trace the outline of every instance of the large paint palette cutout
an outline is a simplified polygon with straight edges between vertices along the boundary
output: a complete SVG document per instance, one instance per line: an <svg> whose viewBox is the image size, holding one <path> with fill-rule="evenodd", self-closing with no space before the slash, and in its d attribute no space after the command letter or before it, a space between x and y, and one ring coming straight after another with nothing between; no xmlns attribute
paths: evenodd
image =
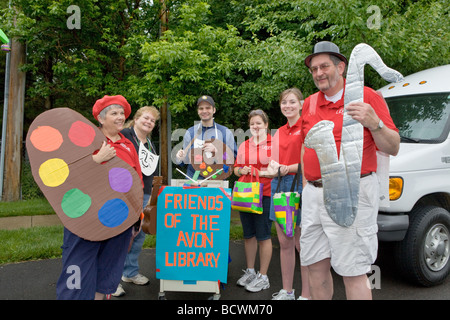
<svg viewBox="0 0 450 320"><path fill-rule="evenodd" d="M217 139L207 140L206 143L212 143L219 152L209 153L205 152L200 148L190 148L190 162L195 170L199 172L199 176L205 179L207 178L211 180L223 180L229 177L233 171L234 160L234 153L229 147L220 140Z"/></svg>
<svg viewBox="0 0 450 320"><path fill-rule="evenodd" d="M29 129L26 141L26 145L34 179L66 228L80 237L92 241L99 241L108 239L123 232L137 221L142 211L143 192L141 179L134 169L120 158L116 157L102 164L95 163L92 158L92 154L101 147L102 143L106 138L98 128L79 113L67 108L58 108L44 112L35 119Z"/></svg>

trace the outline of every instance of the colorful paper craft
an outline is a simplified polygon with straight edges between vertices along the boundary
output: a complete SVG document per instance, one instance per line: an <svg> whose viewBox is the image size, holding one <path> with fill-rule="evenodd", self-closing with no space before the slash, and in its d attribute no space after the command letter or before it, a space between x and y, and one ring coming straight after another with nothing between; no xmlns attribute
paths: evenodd
<svg viewBox="0 0 450 320"><path fill-rule="evenodd" d="M217 139L213 139L204 142L207 143L211 143L215 146L218 151L217 153L204 152L201 148L195 147L195 143L191 143L194 147L190 149L190 160L193 167L196 171L200 171L200 175L205 178L215 175L217 180L223 180L229 177L233 170L234 160L233 151L221 141ZM219 169L223 169L222 171L218 172Z"/></svg>
<svg viewBox="0 0 450 320"><path fill-rule="evenodd" d="M95 163L92 159L92 154L101 147L102 143L106 138L98 128L80 114L68 108L58 108L44 112L35 119L29 129L26 141L26 146L34 179L46 197L65 227L82 238L93 241L99 241L107 239L121 233L138 221L142 209L143 193L141 180L135 170L120 158L116 157L102 164Z"/></svg>
<svg viewBox="0 0 450 320"><path fill-rule="evenodd" d="M274 209L275 213L276 221L285 233L287 237L293 237L295 233L295 229L299 210L300 196L299 192L283 192L279 193L275 193L273 197Z"/></svg>
<svg viewBox="0 0 450 320"><path fill-rule="evenodd" d="M4 44L8 44L9 43L9 39L3 31L3 30L0 29L0 41L4 43Z"/></svg>

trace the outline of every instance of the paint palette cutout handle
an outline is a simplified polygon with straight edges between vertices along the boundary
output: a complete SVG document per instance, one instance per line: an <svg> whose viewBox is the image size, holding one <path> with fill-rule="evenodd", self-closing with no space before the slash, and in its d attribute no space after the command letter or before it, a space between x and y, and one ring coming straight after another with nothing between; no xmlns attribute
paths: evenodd
<svg viewBox="0 0 450 320"><path fill-rule="evenodd" d="M142 211L143 192L141 179L134 169L124 161L116 157L102 164L95 163L92 158L92 154L101 147L102 143L106 139L102 132L93 124L79 113L68 108L57 108L44 112L37 117L30 126L26 140L26 146L34 179L66 228L83 239L97 241L108 239L123 232L137 221Z"/></svg>

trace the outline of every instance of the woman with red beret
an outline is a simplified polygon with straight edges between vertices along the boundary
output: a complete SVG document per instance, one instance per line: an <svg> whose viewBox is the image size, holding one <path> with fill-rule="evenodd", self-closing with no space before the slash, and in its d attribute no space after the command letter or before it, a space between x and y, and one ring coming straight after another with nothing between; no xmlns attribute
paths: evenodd
<svg viewBox="0 0 450 320"><path fill-rule="evenodd" d="M132 235L131 228L109 239L101 241L89 241L81 238L64 227L64 236L62 260L62 272L57 283L57 299L101 299L115 292L120 281L125 259ZM131 112L131 108L124 96L105 96L101 99L97 100L93 107L93 117L99 121L99 126L106 139L100 149L93 156L93 160L97 163L102 163L108 161L117 156L134 168L142 179L142 175L137 154L132 142L125 138L120 132L123 128L124 122Z"/></svg>

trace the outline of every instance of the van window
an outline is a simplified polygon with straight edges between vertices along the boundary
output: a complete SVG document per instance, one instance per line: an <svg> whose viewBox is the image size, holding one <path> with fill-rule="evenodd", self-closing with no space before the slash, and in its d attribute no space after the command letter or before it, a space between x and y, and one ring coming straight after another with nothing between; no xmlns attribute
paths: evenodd
<svg viewBox="0 0 450 320"><path fill-rule="evenodd" d="M450 125L449 117L450 113L450 93L443 93L431 94L427 94L411 95L386 98L387 103L393 120L398 129L403 142L416 143L439 143L444 141L448 136Z"/></svg>

